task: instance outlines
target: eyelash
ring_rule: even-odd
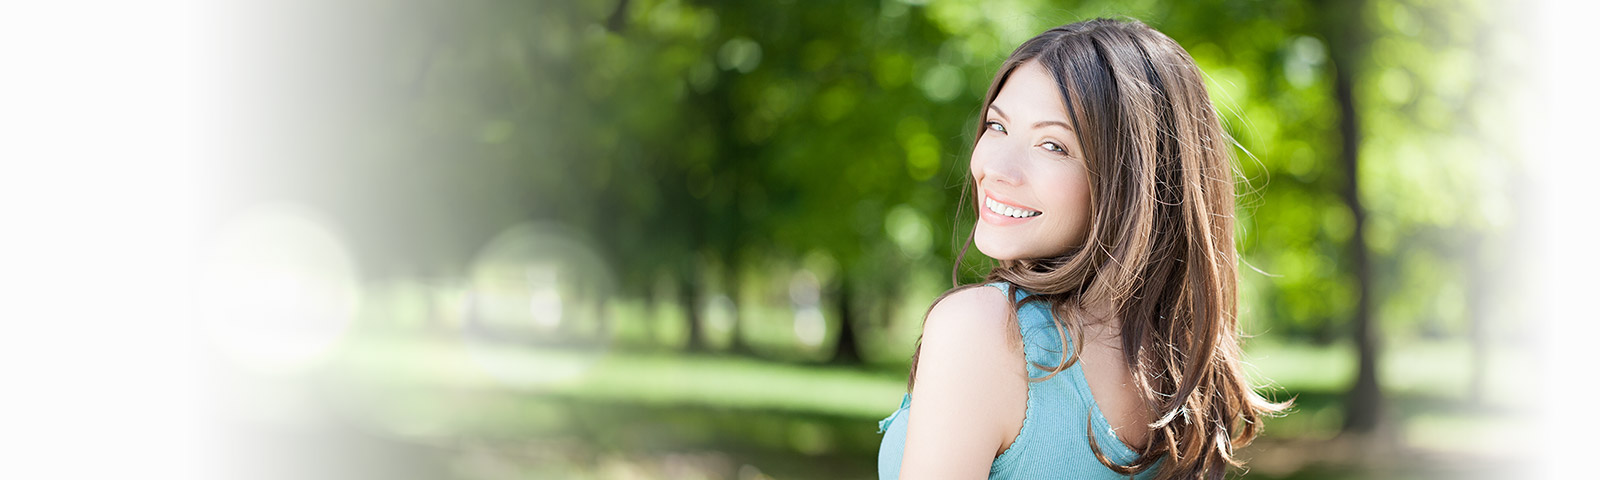
[[[992,131],[1003,134],[1008,133],[1005,129],[1003,125],[998,122],[992,121],[987,121],[983,123],[986,131]],[[1046,150],[1061,155],[1067,155],[1067,153],[1064,146],[1054,141],[1047,141],[1041,144],[1041,146],[1048,145],[1056,147],[1053,149],[1046,147]]]

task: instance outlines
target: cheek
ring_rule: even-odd
[[[1047,190],[1051,195],[1049,202],[1058,208],[1069,213],[1069,217],[1073,218],[1073,224],[1087,224],[1090,207],[1089,202],[1089,187],[1087,175],[1079,168],[1065,168],[1051,173],[1051,184],[1062,187]]]

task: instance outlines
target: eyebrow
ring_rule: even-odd
[[[1066,123],[1054,120],[1047,120],[1034,123],[1034,128],[1039,128],[1052,125],[1060,127],[1069,131],[1073,131],[1072,127]],[[999,108],[992,104],[988,107],[1005,120],[1010,121],[1009,117]]]

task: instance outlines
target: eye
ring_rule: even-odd
[[[1046,141],[1040,145],[1047,150],[1052,152],[1064,154],[1066,153],[1065,149],[1059,144],[1053,141]]]
[[[986,129],[1000,133],[1007,133],[1005,127],[998,122],[992,121],[988,121],[984,123]]]

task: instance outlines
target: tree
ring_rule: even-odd
[[[1352,234],[1348,244],[1356,288],[1356,304],[1352,319],[1354,340],[1357,351],[1357,374],[1345,405],[1344,431],[1369,432],[1375,430],[1382,418],[1382,396],[1377,369],[1379,359],[1377,349],[1379,335],[1372,318],[1372,275],[1365,235],[1366,212],[1361,203],[1360,158],[1361,134],[1360,116],[1353,84],[1358,76],[1366,45],[1361,2],[1350,1],[1334,3],[1325,1],[1318,6],[1331,20],[1325,24],[1334,79],[1332,95],[1338,106],[1340,146],[1338,159],[1345,183],[1341,196],[1352,217]]]

